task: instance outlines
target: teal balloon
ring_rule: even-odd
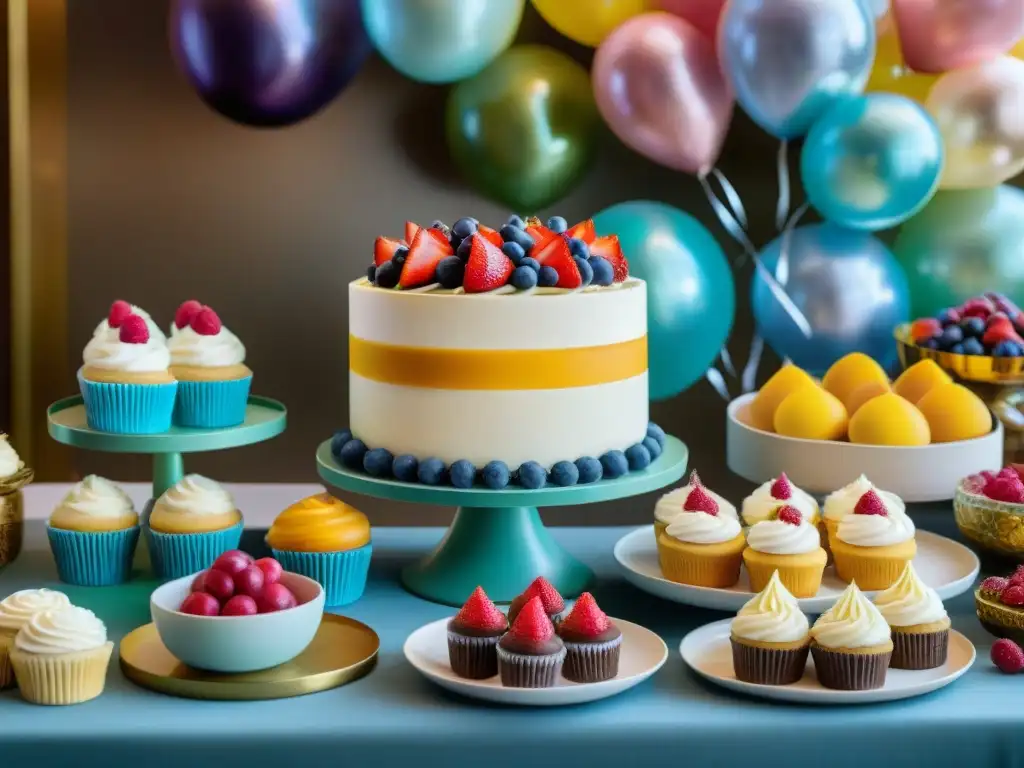
[[[593,219],[599,236],[618,235],[632,275],[647,282],[649,391],[651,400],[668,399],[685,390],[704,376],[727,341],[734,321],[736,297],[732,271],[721,248],[708,230],[693,217],[669,205],[648,201],[632,201],[614,205],[598,214]]]
[[[482,70],[512,43],[520,24],[525,0],[362,0],[362,11],[367,33],[379,53],[396,69],[409,78],[427,83],[451,83],[473,76]]]
[[[901,228],[893,246],[893,251],[906,272],[910,290],[913,317],[929,316],[987,291],[999,291],[1018,304],[1024,301],[1024,192],[1012,186],[1004,185],[996,188],[940,191],[924,209]]]

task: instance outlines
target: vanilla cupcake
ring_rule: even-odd
[[[890,664],[892,668],[917,670],[937,668],[945,664],[948,654],[948,645],[951,622],[940,598],[936,591],[926,586],[917,575],[911,563],[908,563],[900,577],[893,586],[875,596],[874,603],[891,628],[894,648]]]
[[[187,318],[189,325],[178,328],[170,340],[171,371],[180,384],[174,414],[174,423],[180,426],[198,428],[221,428],[235,426],[244,421],[253,372],[244,364],[246,349],[238,338],[222,324],[216,313],[208,307],[194,308],[195,302],[184,302],[176,315],[175,327]]]
[[[77,373],[90,428],[105,432],[123,434],[150,434],[164,432],[170,428],[178,384],[170,372],[170,354],[163,338],[151,335],[144,319],[137,315],[129,315],[120,320],[116,337],[111,334],[94,337],[83,353],[84,366]]]
[[[776,507],[769,517],[754,525],[747,531],[747,546],[743,553],[743,561],[748,573],[752,591],[758,592],[765,588],[772,577],[777,574],[783,585],[797,598],[813,597],[818,591],[827,559],[826,553],[820,545],[820,535],[817,527],[808,522],[797,509],[784,503]]]
[[[840,690],[865,690],[883,687],[893,650],[890,627],[879,611],[861,592],[855,583],[851,583],[831,608],[819,617],[811,629],[811,652],[819,682],[825,687]]]
[[[795,597],[785,588],[776,570],[771,576],[766,586],[740,609],[730,626],[730,635],[735,675],[739,680],[755,684],[784,685],[795,683],[803,676],[810,647],[809,624],[807,617],[802,613]]]
[[[683,511],[683,504],[695,488],[700,487],[715,503],[719,515],[729,518],[739,519],[735,506],[718,494],[703,485],[696,471],[692,470],[687,485],[675,489],[661,497],[656,503],[654,512],[656,537],[665,530],[671,521]]]
[[[52,513],[46,530],[60,578],[65,583],[82,586],[106,586],[123,583],[128,580],[139,535],[139,518],[132,501],[124,491],[110,481],[95,475],[89,475],[71,489]]]
[[[812,525],[817,525],[820,517],[818,502],[811,496],[791,483],[784,472],[779,477],[764,483],[743,500],[741,510],[742,522],[748,527],[762,521],[772,519],[780,505],[784,504],[799,512],[802,518]]]
[[[869,490],[857,501],[852,513],[843,517],[836,530],[832,551],[837,577],[846,582],[856,581],[863,589],[871,591],[886,589],[894,584],[916,553],[915,528],[910,518],[893,506],[888,498],[873,490]]]
[[[840,489],[831,493],[826,497],[822,511],[823,521],[826,536],[824,546],[830,548],[840,521],[852,512],[859,499],[866,493],[873,490],[886,501],[887,507],[891,510],[905,515],[905,504],[896,494],[876,488],[863,473],[857,479]]]
[[[742,562],[742,553],[745,545],[744,538],[738,519],[719,512],[718,504],[702,486],[695,484],[682,505],[682,510],[657,537],[660,568],[666,579],[679,583],[697,586],[725,588],[733,586],[738,581]]]
[[[115,300],[112,304],[106,318],[100,321],[94,330],[93,337],[107,337],[113,340],[117,339],[121,323],[128,315],[135,315],[141,317],[145,322],[151,337],[166,340],[164,333],[147,312],[139,307],[122,300]]]
[[[162,494],[153,504],[145,526],[155,574],[160,578],[167,579],[179,578],[209,568],[217,557],[224,552],[238,547],[243,529],[242,516],[229,492],[217,482],[197,474],[189,474]]]
[[[9,656],[22,697],[29,702],[45,705],[67,705],[80,703],[96,698],[103,692],[107,671],[114,644],[108,640],[105,626],[90,610],[73,606],[68,606],[36,613],[17,634]]]
[[[11,687],[15,684],[14,672],[9,659],[10,651],[19,632],[35,614],[43,611],[71,606],[67,596],[61,592],[43,588],[17,591],[0,601],[0,690]]]

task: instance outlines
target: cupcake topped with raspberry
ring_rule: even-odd
[[[185,302],[176,313],[175,329],[169,344],[173,369],[186,374],[186,380],[228,379],[251,375],[251,371],[244,365],[246,350],[239,338],[225,327],[217,314],[212,308],[204,306],[194,307],[199,302]],[[179,326],[185,319],[188,325]]]
[[[164,333],[147,312],[139,307],[119,299],[112,303],[107,315],[96,327],[93,334],[94,337],[105,337],[116,339],[122,321],[129,315],[134,315],[142,318],[145,322],[152,338],[167,341]]]
[[[664,495],[656,502],[654,513],[656,534],[662,532],[682,511],[693,511],[683,509],[686,503],[696,489],[701,489],[703,495],[709,497],[714,503],[717,516],[738,520],[738,515],[735,506],[703,484],[696,470],[692,470],[687,484]]]
[[[508,615],[509,623],[514,623],[519,613],[528,601],[535,597],[539,597],[548,617],[553,623],[557,623],[560,619],[565,606],[563,598],[548,580],[539,575],[525,590],[510,603]]]
[[[144,318],[138,315],[130,314],[124,317],[111,317],[117,330],[116,337],[111,333],[94,337],[84,349],[82,376],[91,381],[115,383],[144,383],[149,384],[169,382],[174,380],[169,371],[170,355],[163,336],[153,336]]]
[[[741,511],[742,518],[745,525],[752,526],[759,522],[770,519],[780,504],[784,504],[800,513],[801,517],[811,524],[816,524],[819,516],[819,507],[813,497],[793,484],[784,472],[777,477],[764,483],[743,501]]]

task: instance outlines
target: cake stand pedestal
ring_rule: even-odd
[[[330,453],[330,440],[320,444],[317,453],[318,472],[325,483],[348,491],[382,499],[459,507],[443,541],[429,557],[404,569],[402,583],[409,591],[431,601],[454,606],[461,605],[476,586],[482,586],[494,602],[509,603],[537,576],[544,576],[565,596],[575,597],[583,591],[594,576],[591,570],[563,549],[543,525],[537,507],[572,506],[634,496],[664,487],[681,479],[687,466],[688,448],[676,438],[667,437],[663,454],[644,471],[630,473],[618,479],[568,487],[550,486],[532,491],[514,485],[499,491],[478,487],[468,489],[428,486],[374,478],[340,465]]]
[[[244,423],[234,427],[215,429],[201,429],[174,427],[164,433],[135,435],[109,433],[91,429],[88,425],[81,395],[58,400],[47,409],[48,430],[51,437],[61,443],[88,450],[121,453],[151,454],[153,458],[152,498],[157,498],[180,480],[184,473],[183,454],[212,451],[258,443],[274,437],[284,431],[286,424],[286,407],[281,403],[266,397],[249,396]]]

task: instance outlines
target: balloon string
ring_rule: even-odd
[[[741,227],[745,230],[749,228],[747,215],[741,199],[737,191],[724,174],[718,168],[713,168],[711,172],[719,183],[735,217]]]
[[[764,349],[764,340],[759,334],[755,333],[751,342],[748,361],[744,368],[741,379],[742,390],[745,394],[756,390],[756,380]]]
[[[786,223],[791,203],[790,179],[788,161],[788,142],[784,138],[780,143],[777,159],[777,173],[779,193],[776,214],[776,230],[781,232]]]
[[[734,378],[738,375],[728,349],[724,345],[720,351],[719,356],[725,369],[727,374]]]
[[[782,229],[779,259],[777,263],[774,277],[780,286],[784,287],[788,284],[789,270],[789,246],[791,239],[792,233],[799,221],[809,209],[809,204],[805,202],[796,210],[785,224]]]
[[[709,367],[704,376],[718,394],[727,402],[731,400],[728,388],[721,373],[714,367]]]

